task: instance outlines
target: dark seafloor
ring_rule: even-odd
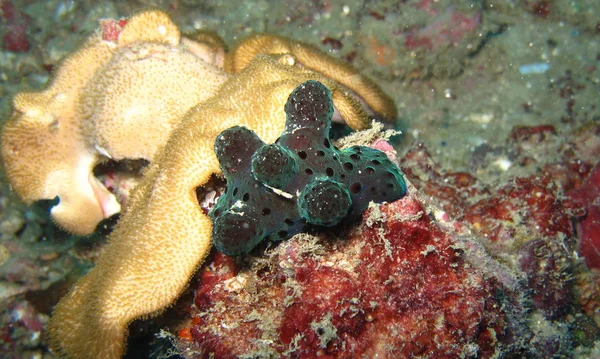
[[[521,335],[520,340],[503,338],[494,357],[569,358],[600,358],[600,259],[587,259],[584,249],[600,245],[597,233],[586,233],[582,221],[598,220],[598,175],[587,181],[600,157],[600,73],[600,3],[596,0],[549,0],[451,1],[447,0],[361,1],[196,1],[192,0],[86,1],[51,1],[1,0],[0,13],[2,48],[0,55],[0,119],[10,115],[10,98],[17,92],[40,89],[48,81],[55,66],[98,26],[98,19],[124,17],[151,6],[166,10],[183,30],[213,29],[229,44],[254,32],[271,32],[308,42],[350,63],[374,79],[395,100],[399,110],[398,127],[405,133],[394,141],[402,169],[428,205],[468,228],[475,247],[469,260],[476,266],[490,256],[522,284],[523,292],[511,314],[523,328],[504,328],[501,332]],[[53,306],[75,280],[91,267],[101,251],[109,225],[89,238],[75,238],[57,229],[49,219],[47,203],[25,206],[12,194],[5,180],[0,181],[0,358],[53,358],[44,343],[45,329]],[[135,323],[128,358],[176,356],[188,338],[171,321]],[[169,326],[174,335],[160,341],[152,335],[163,326]],[[483,352],[473,352],[472,357],[492,357]]]

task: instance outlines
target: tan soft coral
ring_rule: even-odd
[[[381,116],[382,120],[396,121],[397,111],[395,103],[380,87],[367,77],[360,75],[357,69],[349,64],[328,55],[313,45],[280,36],[269,34],[254,34],[237,43],[225,57],[224,67],[227,72],[236,73],[246,67],[257,54],[289,54],[294,56],[297,65],[322,74],[338,83],[351,92],[353,96],[360,100],[371,116]]]
[[[334,82],[317,73],[295,67],[288,55],[274,57],[259,55],[240,73],[225,83],[216,96],[191,109],[172,134],[130,199],[131,204],[120,220],[95,268],[80,280],[56,308],[49,329],[53,350],[72,358],[118,358],[123,354],[129,323],[134,319],[155,314],[174,302],[187,285],[190,278],[210,251],[212,223],[199,206],[195,190],[208,182],[211,176],[220,173],[219,164],[213,151],[215,137],[223,130],[235,125],[243,125],[253,130],[268,143],[274,141],[282,131],[285,123],[284,104],[292,90],[306,80],[312,79],[321,81],[331,89],[335,105],[343,110],[343,114],[353,128],[364,128],[368,126],[368,117],[361,107]]]
[[[14,101],[14,111],[2,134],[2,155],[9,179],[15,190],[27,204],[40,199],[60,199],[59,204],[52,209],[52,216],[59,225],[70,232],[81,235],[90,234],[101,220],[120,211],[120,205],[113,194],[91,174],[93,169],[103,159],[143,159],[151,161],[187,109],[211,97],[229,76],[221,70],[223,66],[234,74],[240,71],[259,53],[289,55],[287,60],[302,69],[315,71],[341,84],[375,114],[387,119],[394,119],[396,114],[394,103],[377,85],[350,66],[323,53],[311,45],[268,34],[253,35],[235,46],[229,54],[225,54],[225,43],[213,33],[203,31],[185,38],[164,12],[147,10],[126,20],[102,20],[102,30],[92,36],[80,50],[67,58],[59,68],[52,83],[45,91],[18,95]],[[337,104],[336,114],[350,111]]]
[[[114,159],[145,158],[151,162],[139,185],[134,189],[120,221],[96,267],[80,280],[57,306],[49,327],[51,346],[57,353],[73,358],[118,358],[123,354],[129,324],[132,320],[156,314],[172,303],[181,293],[210,250],[212,223],[197,204],[196,189],[221,172],[213,150],[214,138],[223,130],[236,124],[252,128],[266,143],[275,140],[285,124],[284,104],[293,89],[307,80],[319,80],[330,88],[336,110],[353,129],[368,127],[369,119],[357,97],[385,118],[395,118],[395,106],[379,87],[349,66],[331,58],[309,45],[269,35],[259,35],[267,41],[254,46],[237,46],[231,55],[225,55],[223,41],[207,32],[185,38],[163,12],[151,11],[138,14],[126,21],[104,21],[102,32],[91,37],[87,45],[65,60],[50,87],[43,92],[16,96],[14,115],[2,132],[2,154],[9,178],[18,194],[27,202],[59,196],[61,202],[53,208],[53,215],[64,228],[79,234],[89,234],[100,220],[120,209],[114,198],[92,174],[93,167],[106,156]],[[230,75],[215,68],[236,60],[238,56],[247,60]],[[288,48],[279,52],[272,42],[285,40]]]
[[[66,228],[77,234],[87,234],[92,232],[98,222],[107,216],[119,211],[118,203],[111,196],[90,174],[99,157],[85,143],[79,125],[79,119],[76,114],[80,92],[99,67],[110,58],[112,51],[97,35],[88,40],[78,52],[67,58],[58,70],[51,86],[41,93],[23,93],[16,96],[13,102],[14,111],[12,117],[4,127],[2,134],[2,156],[6,173],[14,191],[28,204],[40,199],[52,199],[59,195],[60,203],[52,208],[52,214],[56,221]]]
[[[152,159],[158,147],[165,143],[171,131],[188,109],[193,105],[203,101],[214,94],[228,76],[217,68],[199,59],[184,48],[158,43],[141,43],[136,45],[120,49],[96,75],[84,90],[80,116],[83,120],[84,130],[88,143],[115,160],[133,158]]]
[[[18,94],[14,100],[14,113],[2,131],[2,157],[10,182],[17,193],[27,204],[36,200],[59,198],[60,202],[52,210],[52,216],[60,226],[73,233],[83,235],[90,234],[101,220],[119,211],[120,207],[113,195],[92,175],[93,168],[105,157],[120,159],[127,158],[140,158],[151,160],[159,147],[165,143],[168,135],[188,108],[211,96],[228,77],[214,65],[205,61],[223,62],[214,43],[202,44],[190,39],[182,39],[179,30],[164,12],[148,11],[132,16],[120,29],[121,23],[106,22],[105,32],[96,33],[76,52],[67,58],[58,69],[50,86],[42,92]]]

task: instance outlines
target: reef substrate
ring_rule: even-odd
[[[361,357],[407,358],[416,356],[442,358],[468,357],[485,358],[500,356],[542,358],[577,354],[582,358],[597,352],[594,343],[598,339],[599,277],[595,266],[596,237],[579,228],[590,222],[597,223],[596,202],[591,196],[598,190],[595,162],[600,147],[594,137],[600,127],[594,125],[559,135],[552,126],[516,127],[503,146],[475,151],[471,165],[472,173],[447,171],[439,167],[422,144],[414,144],[401,159],[401,167],[410,183],[407,197],[388,204],[371,205],[357,226],[333,233],[300,234],[275,246],[263,246],[247,255],[232,258],[215,252],[198,273],[193,302],[190,306],[191,320],[179,330],[177,346],[186,357],[220,357],[356,358]],[[489,178],[496,171],[499,177],[495,183],[482,183],[477,177]],[[542,155],[549,151],[558,154],[552,158]]]

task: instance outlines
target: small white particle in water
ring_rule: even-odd
[[[33,343],[33,341],[37,341],[40,337],[40,334],[42,334],[38,331],[31,333],[30,339]]]
[[[501,169],[501,170],[506,171],[512,166],[512,161],[506,158],[498,158],[493,164]]]
[[[164,25],[160,25],[157,30],[158,30],[158,32],[162,35],[166,35],[167,31],[165,26]]]
[[[485,124],[490,123],[493,119],[494,117],[492,113],[474,113],[469,116],[469,120],[476,123]]]
[[[288,199],[294,198],[293,197],[293,195],[289,193],[282,190],[278,189],[274,187],[269,186],[265,184],[264,185],[264,186],[270,189],[276,194]]]
[[[242,208],[246,205],[240,200],[236,201],[232,206],[232,208]]]

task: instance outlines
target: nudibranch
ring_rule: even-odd
[[[316,81],[307,81],[296,88],[290,95],[285,106],[287,118],[284,131],[274,144],[265,144],[253,131],[237,125],[224,131],[216,138],[215,150],[223,174],[227,181],[227,188],[209,214],[214,221],[213,242],[218,250],[228,255],[236,255],[248,252],[263,240],[280,241],[309,228],[321,228],[332,227],[358,219],[371,202],[391,202],[400,198],[406,193],[406,185],[398,167],[382,152],[369,147],[355,146],[342,150],[337,149],[328,138],[333,108],[330,92],[324,85]]]

